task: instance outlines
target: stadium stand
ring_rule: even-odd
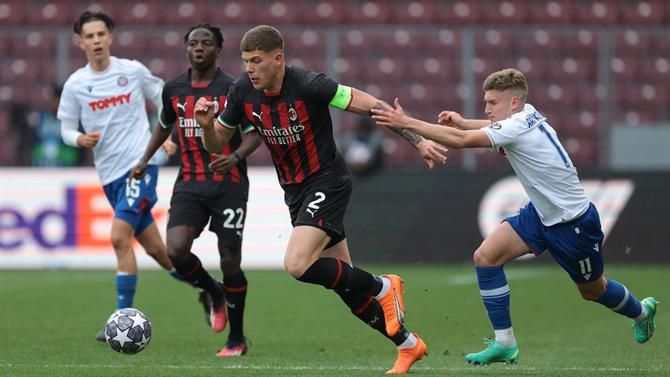
[[[228,1],[223,3],[211,0],[167,1],[150,0],[132,1],[97,0],[92,3],[76,0],[42,1],[6,0],[0,6],[0,134],[10,129],[7,124],[10,104],[19,103],[37,109],[46,103],[41,91],[52,82],[61,80],[85,63],[70,28],[75,15],[87,8],[107,11],[117,22],[113,54],[140,60],[165,80],[182,72],[187,67],[183,51],[183,33],[189,25],[206,21],[222,26],[225,39],[222,66],[234,76],[242,73],[238,47],[242,34],[251,26],[261,23],[276,25],[285,34],[288,63],[320,70],[345,83],[373,92],[388,100],[398,95],[409,112],[432,120],[440,110],[474,111],[467,116],[481,116],[481,82],[490,71],[513,65],[526,73],[531,84],[530,101],[548,115],[554,127],[569,138],[570,150],[579,166],[601,166],[600,151],[602,130],[616,122],[633,126],[670,122],[670,2],[663,0],[543,0],[535,1],[453,0],[372,1],[282,0]],[[388,167],[417,167],[422,163],[404,143],[388,133]],[[478,169],[502,165],[496,154],[475,153]],[[12,165],[11,153],[3,149],[0,165]],[[457,168],[462,154],[452,151],[449,165]],[[356,119],[344,116],[338,125],[345,128]],[[267,155],[259,153],[251,161],[268,163]],[[3,140],[3,147],[17,148],[10,143]]]

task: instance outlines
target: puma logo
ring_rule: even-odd
[[[177,103],[177,108],[181,109],[184,112],[186,112],[186,104]]]
[[[257,113],[252,111],[252,115],[258,119],[258,120],[262,122],[262,116],[263,112]]]
[[[306,211],[311,214],[312,218],[314,218],[315,212],[319,210],[317,209],[312,210],[311,208],[306,208]]]

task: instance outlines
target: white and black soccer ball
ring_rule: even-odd
[[[124,308],[116,311],[110,316],[106,323],[105,330],[105,339],[112,349],[123,354],[135,354],[145,349],[151,340],[152,332],[152,326],[147,316],[138,310],[133,308]]]

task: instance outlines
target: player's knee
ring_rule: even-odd
[[[580,293],[582,297],[584,300],[593,301],[597,301],[600,297],[602,294],[590,291],[586,291],[580,290]]]
[[[146,248],[145,251],[149,256],[154,257],[154,258],[164,254],[166,251],[165,252],[165,247],[162,245],[151,245]]]
[[[131,243],[131,240],[124,236],[112,234],[111,238],[111,242],[114,249],[117,254],[122,253],[129,252]]]
[[[480,249],[478,249],[474,252],[473,256],[473,260],[475,265],[478,266],[495,266],[495,260],[489,256],[484,252]]]
[[[309,267],[305,262],[296,258],[284,257],[284,265],[286,270],[290,275],[296,279],[300,278]]]
[[[605,290],[600,288],[599,286],[592,286],[586,287],[582,286],[578,286],[578,291],[579,289],[580,294],[584,300],[593,301],[597,301],[605,292]]]
[[[177,244],[178,245],[169,244],[167,247],[167,253],[168,257],[173,265],[179,265],[186,261],[187,257],[189,253],[188,248],[183,245]]]

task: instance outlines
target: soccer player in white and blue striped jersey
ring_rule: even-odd
[[[482,298],[495,334],[495,340],[490,340],[483,351],[468,354],[464,357],[469,363],[486,364],[493,362],[515,363],[519,356],[519,349],[513,332],[509,306],[511,293],[502,267],[509,261],[527,253],[539,254],[548,250],[556,261],[570,276],[584,299],[597,302],[633,320],[634,337],[637,342],[644,343],[652,336],[655,328],[654,318],[658,303],[652,296],[640,301],[622,284],[603,275],[602,243],[604,238],[597,210],[585,194],[574,165],[545,117],[526,101],[528,87],[525,75],[516,69],[505,69],[488,75],[483,84],[486,120],[466,119],[456,112],[444,111],[439,114],[438,124],[431,124],[407,116],[396,98],[395,108],[380,103],[381,108],[373,111],[373,117],[379,125],[407,129],[445,146],[455,148],[491,148],[506,156],[530,199],[529,203],[516,214],[505,219],[482,243],[474,254],[477,278]]]

